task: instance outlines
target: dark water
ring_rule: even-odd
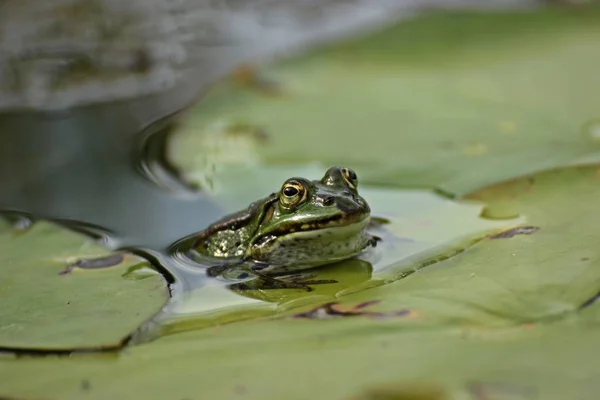
[[[177,240],[200,230],[223,213],[213,202],[199,192],[191,190],[174,177],[168,167],[161,162],[166,137],[181,116],[175,108],[177,103],[166,104],[150,98],[128,102],[75,109],[59,113],[23,113],[5,114],[0,117],[3,145],[0,151],[0,177],[4,183],[0,187],[0,209],[5,215],[14,219],[23,214],[34,219],[50,219],[95,238],[108,249],[131,249],[152,261],[172,284],[172,294],[176,296],[190,289],[201,287],[205,280],[204,269],[190,263],[184,258],[175,258],[168,255],[169,246]]]
[[[48,129],[41,132],[30,129],[21,129],[24,122],[18,116],[8,124],[10,133],[17,132],[24,135],[16,140],[7,139],[11,147],[19,150],[32,143],[41,160],[35,158],[23,159],[23,168],[28,169],[32,163],[35,170],[26,171],[23,182],[9,184],[0,195],[0,206],[5,209],[23,210],[37,217],[79,221],[105,227],[113,233],[108,247],[141,246],[156,250],[164,249],[167,244],[186,234],[199,230],[219,210],[203,196],[172,192],[165,188],[161,188],[147,178],[143,178],[137,164],[138,160],[135,153],[140,149],[139,138],[133,135],[116,138],[114,134],[107,138],[102,130],[104,123],[90,124],[89,129],[77,130],[70,118],[55,120]],[[29,136],[26,143],[18,143],[24,136]]]

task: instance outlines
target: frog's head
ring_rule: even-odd
[[[297,177],[286,180],[277,195],[277,199],[266,212],[264,217],[252,240],[251,247],[256,251],[262,252],[266,251],[275,244],[298,239],[307,240],[314,240],[321,237],[323,232],[327,231],[327,236],[334,240],[332,236],[352,238],[354,236],[360,236],[368,223],[370,215],[370,207],[364,199],[358,194],[358,179],[356,174],[353,170],[343,167],[331,167],[325,174],[322,179],[313,181]]]

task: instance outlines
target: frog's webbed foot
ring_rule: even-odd
[[[373,235],[371,235],[371,236],[368,243],[370,246],[375,247],[377,246],[378,242],[379,242],[383,239],[381,237]]]
[[[389,219],[383,217],[371,216],[368,227],[371,228],[379,228],[383,226],[381,225],[385,225],[390,223]]]

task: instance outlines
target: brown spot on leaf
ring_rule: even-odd
[[[111,255],[105,257],[90,259],[83,259],[76,262],[68,266],[64,270],[59,273],[62,275],[68,274],[76,268],[87,269],[98,269],[112,267],[118,265],[123,262],[124,258],[124,254],[119,253]]]
[[[342,305],[338,302],[330,302],[316,307],[308,311],[292,315],[293,318],[320,319],[328,319],[341,317],[360,316],[364,316],[375,319],[383,319],[406,316],[411,314],[410,310],[404,309],[393,312],[381,312],[365,311],[364,309],[381,302],[378,300],[373,300],[358,304],[354,306],[348,307]]]
[[[379,387],[372,387],[357,395],[352,396],[347,400],[441,400],[447,398],[447,394],[445,389],[437,384],[424,382],[407,382],[403,383],[384,384]]]
[[[579,260],[581,261],[589,261],[589,258],[588,257],[584,257]]]
[[[533,226],[525,226],[523,227],[517,227],[489,236],[490,239],[498,239],[511,238],[517,235],[529,235],[536,232],[541,228]]]
[[[81,389],[82,391],[89,392],[91,389],[91,383],[89,380],[85,379],[83,379],[80,384]]]
[[[254,67],[247,65],[240,65],[233,71],[233,79],[237,84],[257,91],[264,95],[273,96],[277,96],[282,94],[281,85],[277,82],[262,76]]]
[[[489,400],[508,397],[515,400],[523,400],[534,399],[537,395],[537,391],[535,388],[507,382],[486,382],[475,381],[467,383],[467,390],[476,400]]]
[[[234,391],[236,395],[243,395],[247,394],[247,388],[243,385],[237,385],[234,387]]]

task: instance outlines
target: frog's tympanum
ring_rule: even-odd
[[[370,220],[370,207],[357,191],[358,181],[356,173],[349,168],[333,167],[327,171],[322,179],[313,181],[302,178],[291,178],[285,181],[279,191],[253,203],[246,209],[230,215],[212,224],[195,238],[194,249],[204,255],[221,258],[235,258],[252,262],[254,270],[264,274],[285,274],[336,262],[356,256],[369,246],[376,246],[377,238],[368,234],[366,230]]]

